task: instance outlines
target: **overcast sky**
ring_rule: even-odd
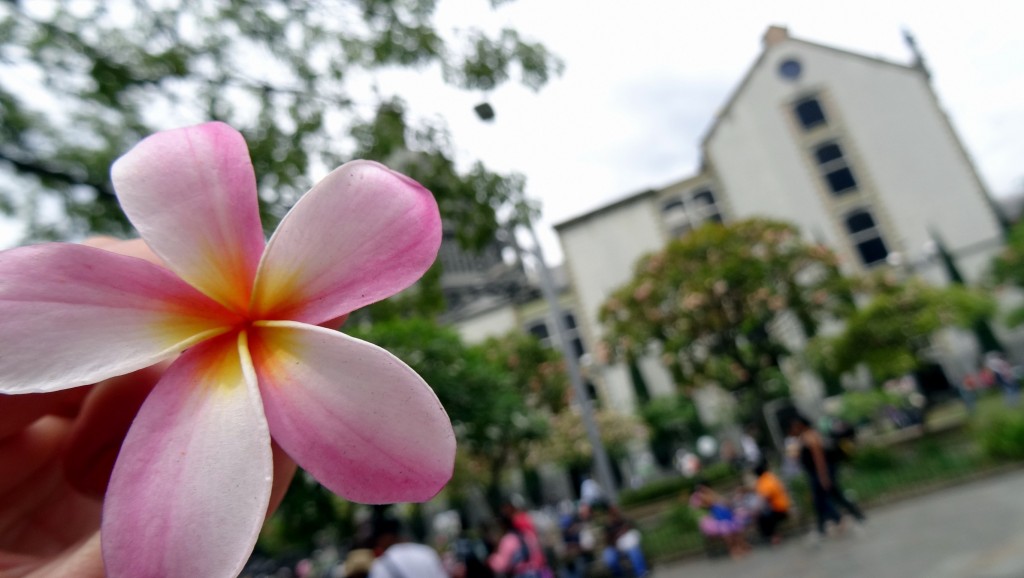
[[[1001,196],[1024,188],[1024,36],[1024,3],[1015,0],[958,2],[866,0],[856,2],[708,0],[704,2],[656,0],[517,0],[491,12],[485,0],[442,0],[436,22],[443,29],[477,24],[493,30],[510,25],[529,39],[541,41],[565,61],[565,72],[536,94],[512,83],[486,96],[498,112],[494,123],[480,123],[471,108],[485,97],[444,88],[435,71],[375,75],[379,87],[402,93],[416,115],[446,119],[462,164],[481,159],[492,169],[526,174],[529,194],[543,203],[544,217],[539,227],[549,256],[557,262],[561,254],[550,226],[640,190],[664,185],[692,174],[698,161],[698,143],[718,110],[760,52],[762,32],[771,24],[786,25],[795,37],[902,62],[911,60],[900,31],[905,27],[914,32],[932,70],[936,90],[992,192]],[[11,242],[10,227],[0,226],[0,245]]]
[[[453,0],[440,3],[439,23],[444,26],[476,21],[493,27],[512,26],[526,36],[541,41],[566,61],[565,73],[536,94],[517,86],[504,86],[488,96],[498,115],[492,125],[479,122],[470,110],[483,95],[447,93],[442,98],[426,84],[404,92],[416,113],[444,115],[463,160],[483,159],[492,169],[525,173],[530,195],[543,201],[545,247],[557,261],[560,253],[550,226],[624,196],[681,179],[696,170],[699,142],[714,116],[761,51],[761,35],[770,24],[788,25],[791,36],[906,63],[911,58],[900,31],[906,27],[915,35],[932,71],[936,90],[992,192],[1003,196],[1024,187],[1024,1],[902,2],[891,0],[861,0],[857,2],[708,0],[704,2],[655,0],[517,0],[489,14],[486,9],[467,13],[465,6],[487,3]]]

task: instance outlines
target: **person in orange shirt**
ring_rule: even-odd
[[[777,532],[779,524],[788,518],[791,505],[791,500],[785,488],[777,476],[768,469],[763,461],[754,468],[757,478],[755,485],[755,491],[762,499],[764,504],[757,518],[758,526],[761,535],[766,541],[770,541],[773,545],[781,542],[781,537]]]

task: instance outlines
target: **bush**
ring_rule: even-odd
[[[706,483],[712,486],[716,486],[725,485],[729,482],[735,481],[738,482],[740,476],[733,466],[724,462],[719,462],[708,466],[702,469],[699,475]]]
[[[674,477],[657,480],[635,489],[624,490],[620,495],[620,504],[625,507],[648,503],[671,497],[677,497],[682,494],[693,492],[695,480],[679,476]],[[739,481],[739,474],[727,463],[716,463],[703,468],[698,477],[710,485],[715,486],[725,486]]]
[[[889,448],[876,446],[865,446],[857,449],[852,461],[852,466],[860,470],[871,471],[881,471],[893,469],[899,464],[899,460],[893,451]]]
[[[688,505],[684,504],[675,504],[665,516],[663,524],[669,527],[674,532],[678,534],[697,532],[699,528],[699,524],[700,514]]]
[[[978,442],[985,454],[993,458],[1015,460],[1024,458],[1024,412],[1007,410],[993,413],[988,419],[976,424],[975,433]]]
[[[672,557],[676,557],[682,553],[700,551],[704,546],[703,538],[699,530],[699,521],[700,513],[683,504],[678,504],[673,506],[657,524],[645,530],[643,536],[643,546],[646,553],[654,560],[661,560]]]
[[[863,391],[854,391],[843,393],[839,417],[848,423],[857,425],[872,422],[886,406],[898,406],[902,404],[902,399],[896,394],[879,389],[872,389]]]
[[[654,481],[639,488],[621,491],[619,502],[621,506],[626,507],[651,502],[670,497],[675,497],[684,492],[689,492],[693,490],[694,480],[678,476]]]

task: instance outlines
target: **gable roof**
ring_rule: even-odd
[[[732,91],[716,115],[714,121],[700,141],[702,151],[714,134],[722,119],[729,114],[734,104],[745,89],[754,73],[766,59],[771,51],[782,45],[800,45],[832,52],[842,56],[860,59],[876,64],[898,68],[905,71],[922,70],[920,65],[910,65],[846,50],[832,46],[791,37],[785,28],[771,25],[765,35],[765,45],[758,57],[749,67],[739,83]],[[700,179],[708,176],[706,162],[702,159],[695,173],[669,185],[656,189],[650,189],[631,194],[610,203],[555,224],[553,227],[558,233],[590,219],[645,198],[662,193],[667,189],[688,181]],[[775,35],[774,40],[769,40],[769,35]]]
[[[747,70],[740,82],[729,95],[724,104],[717,113],[713,122],[701,140],[702,149],[713,136],[722,118],[728,116],[734,104],[745,89],[754,73],[768,57],[768,53],[785,44],[793,44],[805,46],[832,52],[845,57],[851,57],[887,66],[895,67],[903,70],[912,71],[920,69],[918,65],[908,65],[879,57],[866,55],[832,46],[791,37],[783,28],[784,36],[776,43],[764,47],[758,57]],[[780,27],[772,26],[769,30],[768,34]]]

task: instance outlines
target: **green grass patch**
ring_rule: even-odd
[[[1024,411],[1018,408],[986,407],[984,411],[979,411],[972,423],[972,430],[982,451],[987,455],[995,459],[1010,460],[1024,460]]]

